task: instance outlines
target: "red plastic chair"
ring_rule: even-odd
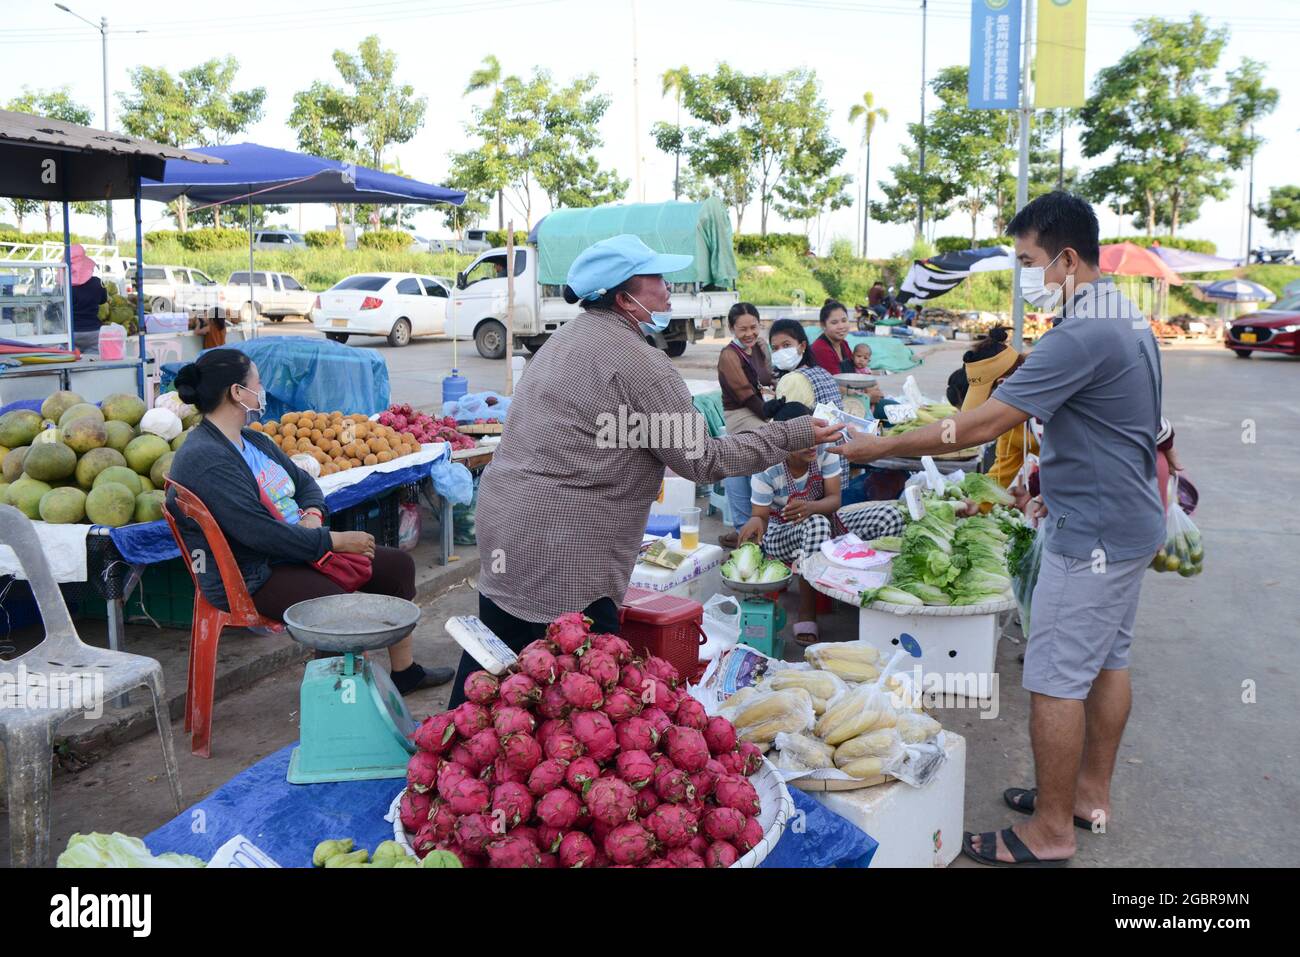
[[[175,490],[175,503],[184,515],[198,524],[218,568],[230,608],[229,612],[216,608],[203,595],[185,542],[170,509],[164,508],[163,513],[176,540],[194,582],[195,598],[189,660],[184,729],[191,734],[192,754],[209,759],[217,653],[220,636],[226,627],[260,627],[281,630],[281,623],[261,616],[256,609],[225,537],[208,509],[194,493],[168,478],[164,487]]]

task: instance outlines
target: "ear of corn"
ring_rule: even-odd
[[[877,776],[882,773],[883,763],[880,758],[868,757],[858,759],[848,764],[840,766],[840,770],[857,779],[865,779]]]
[[[842,682],[835,674],[820,670],[802,670],[790,669],[776,672],[768,681],[768,686],[773,690],[781,690],[791,688],[804,688],[816,699],[829,700],[845,688]]]
[[[876,680],[879,676],[880,651],[863,641],[822,643],[811,645],[805,650],[805,660],[815,668],[829,672],[846,681],[860,682]]]
[[[798,732],[808,729],[815,720],[812,696],[803,688],[792,688],[784,690],[758,694],[740,709],[732,719],[739,737],[743,740],[759,743],[771,743],[779,732]]]
[[[782,755],[788,755],[799,765],[810,770],[833,768],[833,759],[834,749],[823,742],[806,734],[782,733],[776,736],[775,744]]]
[[[903,742],[910,744],[914,744],[922,742],[937,734],[941,729],[940,723],[928,715],[910,712],[899,716],[897,724],[897,730]]]
[[[896,751],[900,745],[897,731],[892,728],[871,731],[848,740],[837,747],[834,754],[834,761],[839,767],[864,757],[886,758]]]

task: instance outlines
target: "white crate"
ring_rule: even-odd
[[[715,545],[701,543],[698,549],[694,552],[675,570],[639,563],[635,566],[630,582],[632,586],[652,591],[691,599],[702,604],[714,595],[722,592],[722,581],[720,569],[726,554],[723,549]],[[680,547],[679,539],[670,539],[674,547]]]
[[[656,500],[651,506],[651,514],[663,514],[677,517],[682,509],[696,506],[696,486],[694,482],[678,476],[666,473],[663,482],[663,489],[661,500]]]
[[[944,730],[948,761],[924,787],[918,788],[896,781],[850,791],[805,792],[837,814],[845,818],[876,840],[879,846],[871,861],[870,868],[927,867],[947,867],[960,851],[963,835],[966,745],[963,736]]]
[[[943,690],[946,695],[985,700],[991,698],[996,687],[996,650],[1000,629],[998,613],[960,616],[904,615],[864,608],[860,610],[859,638],[878,648],[887,660],[897,650],[899,633],[907,633],[917,640],[923,652],[920,665],[926,675],[937,673],[943,675]],[[911,670],[915,663],[909,663],[904,670]]]

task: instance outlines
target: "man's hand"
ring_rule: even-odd
[[[794,524],[804,521],[814,513],[811,502],[804,500],[796,500],[788,503],[782,511],[782,519],[786,522]]]
[[[1040,520],[1046,518],[1048,512],[1045,504],[1041,497],[1037,497],[1029,500],[1025,513],[1027,518],[1032,526],[1037,528]]]
[[[757,544],[761,544],[761,540],[765,532],[766,523],[761,518],[755,517],[751,517],[740,530],[738,534],[738,544],[743,544],[748,541],[752,541]]]
[[[890,453],[890,442],[888,438],[855,431],[840,445],[827,449],[828,453],[842,455],[854,464],[867,464]]]
[[[1028,487],[1016,484],[1012,486],[1008,491],[1013,497],[1013,504],[1015,508],[1025,513],[1031,497]]]
[[[300,517],[299,524],[302,528],[314,529],[322,527],[322,522],[318,514],[312,512],[305,513]]]
[[[841,440],[844,430],[844,425],[830,425],[824,419],[813,418],[814,434],[814,445],[821,445]]]

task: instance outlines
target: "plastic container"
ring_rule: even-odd
[[[126,332],[124,327],[115,323],[105,323],[100,327],[98,342],[100,359],[105,360],[123,360],[125,352]]]
[[[398,489],[378,499],[366,501],[331,514],[328,523],[332,531],[362,531],[373,535],[377,546],[399,547],[400,514]]]
[[[442,390],[442,399],[444,403],[458,400],[468,392],[468,380],[464,377],[457,374],[457,370],[453,370],[451,374],[443,379]]]
[[[700,669],[699,650],[707,639],[703,629],[703,605],[698,601],[629,587],[620,610],[621,634],[638,654],[652,655],[665,659],[674,666],[683,679],[692,679]]]

